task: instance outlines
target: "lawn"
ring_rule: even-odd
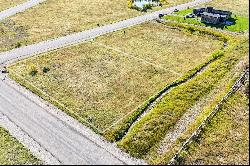
[[[188,18],[184,19],[184,16],[189,13],[192,13],[193,9],[189,9],[180,11],[173,13],[177,15],[168,15],[164,17],[165,19],[170,20],[176,21],[181,23],[185,23],[197,25],[213,27],[219,28],[224,30],[228,30],[234,32],[243,32],[249,29],[249,0],[240,0],[236,1],[232,0],[214,0],[210,2],[202,5],[199,7],[210,6],[211,6],[217,9],[226,10],[233,12],[232,19],[228,20],[235,23],[229,26],[219,25],[205,24],[200,22],[200,19],[194,18]]]
[[[0,165],[32,165],[36,164],[37,165],[42,163],[36,158],[21,144],[7,132],[7,131],[0,127]]]
[[[223,165],[249,165],[249,98],[247,89],[249,84],[247,84],[244,86],[232,96],[228,100],[223,106],[222,108],[205,128],[198,141],[191,144],[186,154],[183,158],[182,164],[189,165],[199,164],[206,165],[212,165],[216,164]]]
[[[0,5],[0,11],[2,11],[14,6],[25,2],[27,0],[1,0]]]
[[[12,21],[15,23],[14,27],[22,27],[27,35],[19,40],[15,40],[15,44],[13,45],[9,44],[4,46],[0,45],[0,50],[7,50],[15,48],[17,42],[19,46],[35,43],[45,40],[67,35],[73,33],[82,31],[107,24],[113,23],[119,21],[140,15],[143,13],[127,8],[127,0],[101,0],[103,1],[95,0],[90,1],[88,0],[48,0],[34,7],[7,19]],[[189,1],[190,0],[170,0],[168,5],[165,7]],[[155,8],[154,10],[161,9],[159,8]]]
[[[80,121],[90,124],[101,133],[126,115],[137,109],[143,102],[163,88],[167,84],[175,80],[201,63],[207,61],[211,53],[221,48],[222,42],[211,38],[198,35],[191,35],[180,30],[170,29],[163,25],[154,23],[146,23],[126,29],[125,35],[123,30],[99,37],[93,41],[62,49],[41,55],[41,56],[21,61],[9,67],[10,76],[62,109]],[[34,76],[30,76],[31,69],[39,72]],[[49,68],[49,72],[43,72],[44,67]],[[189,43],[197,43],[195,48]]]
[[[185,23],[197,25],[211,27],[215,27],[221,29],[230,31],[235,32],[244,32],[249,29],[249,18],[240,16],[235,16],[233,15],[231,19],[230,19],[227,21],[236,22],[231,25],[226,26],[222,25],[217,25],[202,23],[200,22],[200,18],[185,18],[182,16],[171,15],[167,15],[163,17],[167,20],[169,20],[176,21],[181,23]],[[182,12],[185,13],[185,11]],[[189,13],[188,11],[187,13]]]

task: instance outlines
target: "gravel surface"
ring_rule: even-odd
[[[75,44],[89,40],[101,35],[102,35],[115,31],[136,25],[145,22],[153,20],[158,18],[160,13],[161,14],[168,14],[172,13],[175,9],[182,10],[191,7],[199,5],[199,4],[211,1],[212,0],[195,0],[195,1],[168,8],[158,11],[140,16],[132,18],[115,23],[95,28],[81,32],[58,38],[41,42],[39,43],[30,45],[15,49],[6,52],[0,53],[0,64],[7,63],[5,62],[21,59],[38,54],[43,53],[60,48]]]
[[[0,122],[10,127],[6,128],[14,133],[23,131],[23,133],[29,133],[27,134],[12,134],[23,143],[38,157],[47,163],[54,163],[58,160],[62,164],[116,164],[120,165],[127,164],[146,164],[145,162],[131,158],[122,152],[114,145],[105,141],[100,137],[84,126],[58,109],[47,103],[29,91],[15,83],[15,82],[7,78],[0,80],[0,103],[5,103],[0,105],[0,111],[1,115],[9,119],[13,124],[9,125],[2,120]],[[18,126],[19,130],[15,129],[13,126]],[[38,154],[39,148],[43,151]],[[48,154],[44,154],[47,150]]]
[[[6,128],[35,154],[46,163],[77,164],[115,164],[119,165],[126,164],[147,164],[140,160],[133,159],[116,148],[116,146],[105,141],[90,130],[79,123],[75,120],[56,108],[40,99],[40,98],[12,81],[2,74],[0,74],[0,115],[1,119],[0,123]],[[176,9],[180,10],[210,1],[211,0],[196,0],[196,1],[180,5],[145,15],[118,22],[116,23],[74,34],[51,40],[45,41],[35,44],[19,48],[6,52],[0,53],[0,65],[27,57],[42,53],[88,40],[104,34],[128,27],[158,18],[158,14],[167,14],[172,12]],[[9,9],[0,13],[0,21],[8,17],[44,1],[45,0],[32,0],[25,3]]]

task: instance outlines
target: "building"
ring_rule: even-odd
[[[231,17],[232,13],[229,11],[217,10],[212,7],[208,7],[206,8],[197,8],[193,10],[193,14],[197,15],[195,16],[200,16],[201,18],[201,22],[212,24],[217,24],[224,23]]]

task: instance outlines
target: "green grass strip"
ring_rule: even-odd
[[[20,143],[14,138],[4,129],[0,127],[0,165],[35,165],[42,164],[40,160],[33,156],[29,150],[28,150]]]
[[[234,67],[240,58],[248,53],[249,48],[248,43],[248,39],[239,39],[231,43],[228,48],[224,51],[223,55],[215,61],[210,64],[205,71],[198,75],[188,82],[177,87],[163,97],[163,99],[146,115],[142,118],[120,142],[118,142],[118,146],[128,152],[133,156],[142,158],[144,156],[165,137],[166,133],[171,129],[186,111],[190,108],[195,105],[199,98],[203,97],[211,91],[219,81],[221,79]]]
[[[200,22],[200,20],[196,18],[184,18],[184,16],[167,15],[163,17],[167,20],[176,21],[180,23],[186,23],[196,25],[207,27],[213,27],[234,32],[243,32],[249,29],[249,18],[240,16],[233,16],[231,20],[235,19],[235,23],[231,25],[228,26],[220,25],[207,24]]]
[[[178,79],[170,84],[166,85],[167,86],[153,96],[152,96],[146,101],[137,109],[130,114],[124,117],[121,121],[104,132],[103,134],[106,139],[112,142],[121,140],[126,133],[132,125],[151,104],[160,96],[165,92],[172,88],[177,86],[185,82],[194,76],[205,67],[209,64],[223,55],[223,50],[218,50],[220,51],[215,51],[209,58],[207,62],[203,63],[191,70],[186,74],[182,77]],[[190,33],[199,32],[201,36],[202,35],[209,35],[215,37],[219,40],[221,40],[226,43],[230,41],[230,36],[224,34],[210,29],[204,29],[186,25],[182,25],[178,23],[163,23],[166,25],[176,27],[189,32]]]

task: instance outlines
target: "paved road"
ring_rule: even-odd
[[[43,108],[26,97],[18,91],[6,83],[1,78],[0,83],[0,112],[9,118],[9,119],[26,132],[46,149],[59,161],[63,164],[126,164],[126,161],[123,161],[113,154],[109,152],[103,147],[93,140],[87,136],[81,134],[58,118],[54,116]]]
[[[1,21],[8,17],[12,16],[16,14],[24,11],[27,10],[27,9],[39,4],[40,3],[45,1],[47,0],[30,0],[24,3],[8,9],[0,12],[0,21]]]
[[[151,13],[144,15],[125,20],[112,24],[107,25],[100,27],[95,28],[85,31],[58,38],[56,39],[44,41],[39,43],[19,48],[6,52],[0,53],[0,64],[3,63],[7,62],[14,59],[19,59],[50,51],[55,49],[60,48],[81,42],[91,39],[92,39],[98,36],[122,29],[138,24],[158,18],[159,14],[167,14],[172,13],[175,9],[182,10],[187,8],[188,7],[192,7],[205,2],[212,1],[210,0],[195,0],[195,1],[169,8]]]
[[[21,92],[9,86],[10,85],[1,79],[1,77],[4,75],[0,74],[0,113],[4,114],[7,117],[48,151],[59,161],[63,164],[125,164],[129,161],[105,148],[110,145],[104,143],[100,143],[100,141],[93,140],[93,137],[88,136],[89,131],[83,134],[67,123],[53,114],[49,113],[47,109],[37,104],[32,100],[28,98]],[[109,25],[70,35],[53,40],[46,41],[36,44],[16,49],[6,52],[0,53],[0,65],[12,60],[34,55],[81,42],[111,32],[157,18],[160,13],[166,14],[173,12],[174,9],[183,9],[197,5],[200,3],[209,1],[211,0],[196,0],[196,1],[152,13],[122,21]],[[5,17],[9,14],[0,13],[0,19]],[[9,9],[9,13],[11,13],[11,9]]]

